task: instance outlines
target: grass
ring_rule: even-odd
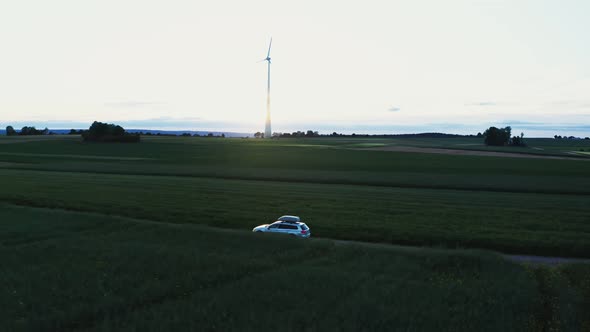
[[[590,257],[590,225],[588,221],[589,209],[586,197],[573,195],[535,195],[529,194],[395,188],[365,186],[333,185],[197,178],[52,172],[9,170],[0,170],[0,174],[4,179],[0,200],[11,202],[16,204],[94,212],[178,223],[190,223],[248,230],[259,224],[271,222],[281,214],[298,214],[309,224],[315,236],[367,241],[434,246],[485,248],[516,253]]]
[[[538,300],[536,311],[544,318],[536,321],[533,330],[558,331],[590,331],[590,265],[586,264],[580,264],[576,265],[567,265],[559,267],[528,267],[530,274],[534,277],[541,296]]]
[[[590,272],[587,265],[572,265],[549,268],[525,267],[510,263],[491,253],[469,250],[444,250],[439,248],[487,248],[513,253],[590,257],[590,188],[590,169],[583,157],[564,160],[526,159],[370,151],[371,147],[390,145],[482,149],[474,139],[293,139],[276,141],[227,139],[148,137],[138,144],[82,144],[78,138],[60,136],[35,139],[0,138],[0,260],[0,326],[10,331],[307,330],[589,331]],[[248,230],[284,214],[299,214],[309,224],[316,239],[305,241],[252,234]],[[559,155],[589,147],[588,141],[528,140],[543,150],[526,149],[520,152]],[[436,247],[411,249],[335,245],[322,237]]]
[[[590,193],[590,167],[585,167],[588,161],[519,159],[353,150],[340,148],[350,144],[380,144],[386,140],[351,140],[323,139],[267,141],[259,140],[188,138],[149,138],[139,144],[84,144],[75,139],[63,137],[25,143],[0,145],[0,175],[4,179],[0,200],[25,205],[104,213],[178,223],[197,223],[230,228],[248,229],[286,213],[300,215],[310,223],[315,235],[335,238],[417,245],[495,249],[512,253],[590,257],[590,226],[587,222],[590,211],[587,201]]]
[[[460,189],[494,191],[572,194],[590,194],[590,167],[586,167],[589,161],[504,158],[477,156],[458,156],[343,149],[342,145],[347,143],[332,139],[320,140],[283,140],[268,142],[258,140],[189,138],[150,138],[139,144],[121,144],[116,146],[99,144],[85,144],[73,139],[64,138],[44,141],[34,141],[23,144],[0,144],[0,161],[11,164],[0,165],[5,168],[122,174],[172,175],[226,178],[231,179],[276,180],[297,182],[332,183],[423,188]],[[323,142],[328,148],[309,147]]]
[[[471,331],[526,330],[538,320],[535,303],[542,299],[527,271],[496,256],[482,252],[454,252],[439,250],[382,249],[353,246],[336,246],[330,242],[319,240],[305,241],[274,236],[260,236],[246,232],[227,232],[195,226],[183,225],[178,226],[90,214],[3,205],[0,210],[0,257],[2,261],[0,297],[0,326],[9,331],[69,331],[254,330],[428,330]]]

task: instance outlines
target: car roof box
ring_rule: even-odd
[[[284,215],[277,219],[277,220],[281,221],[292,222],[300,222],[300,218],[298,216],[288,215]]]

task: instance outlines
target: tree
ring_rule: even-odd
[[[255,138],[264,138],[264,133],[260,132],[256,132],[254,135]]]
[[[491,127],[486,130],[483,134],[484,138],[484,141],[486,145],[500,146],[507,145],[510,140],[511,131],[511,127],[509,126],[501,129],[495,127]]]
[[[120,126],[112,124],[105,123],[94,121],[90,128],[82,133],[83,141],[108,142],[139,142],[140,138],[140,135],[133,135],[125,132],[124,128]]]
[[[7,126],[6,129],[6,135],[9,136],[13,136],[17,135],[17,133],[12,126]]]
[[[521,133],[520,136],[514,136],[510,141],[510,145],[515,146],[526,146],[526,145],[524,141],[524,133]]]

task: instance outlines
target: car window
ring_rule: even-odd
[[[278,227],[281,229],[287,229],[296,230],[298,229],[297,226],[293,225],[286,224],[282,224]]]
[[[268,227],[271,229],[278,228],[279,225],[277,224],[273,224]]]
[[[300,225],[302,230],[308,230],[309,229],[306,224],[302,224]]]

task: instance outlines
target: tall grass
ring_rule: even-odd
[[[455,247],[486,248],[516,253],[590,257],[590,226],[587,222],[590,212],[586,196],[544,195],[392,188],[380,187],[249,181],[153,176],[142,176],[0,170],[4,189],[0,194],[0,200],[26,205],[95,212],[179,223],[190,223],[248,230],[257,225],[271,222],[282,214],[294,214],[302,216],[311,227],[313,236],[392,243]]]
[[[9,331],[52,331],[83,330],[90,331],[232,330],[249,331],[342,330],[420,330],[474,331],[525,330],[535,315],[535,300],[540,296],[525,269],[487,253],[432,250],[385,249],[351,246],[336,246],[327,241],[290,239],[279,236],[261,236],[247,232],[223,232],[190,225],[161,225],[122,218],[3,205],[0,211],[0,258],[2,262],[0,277],[0,326]]]

